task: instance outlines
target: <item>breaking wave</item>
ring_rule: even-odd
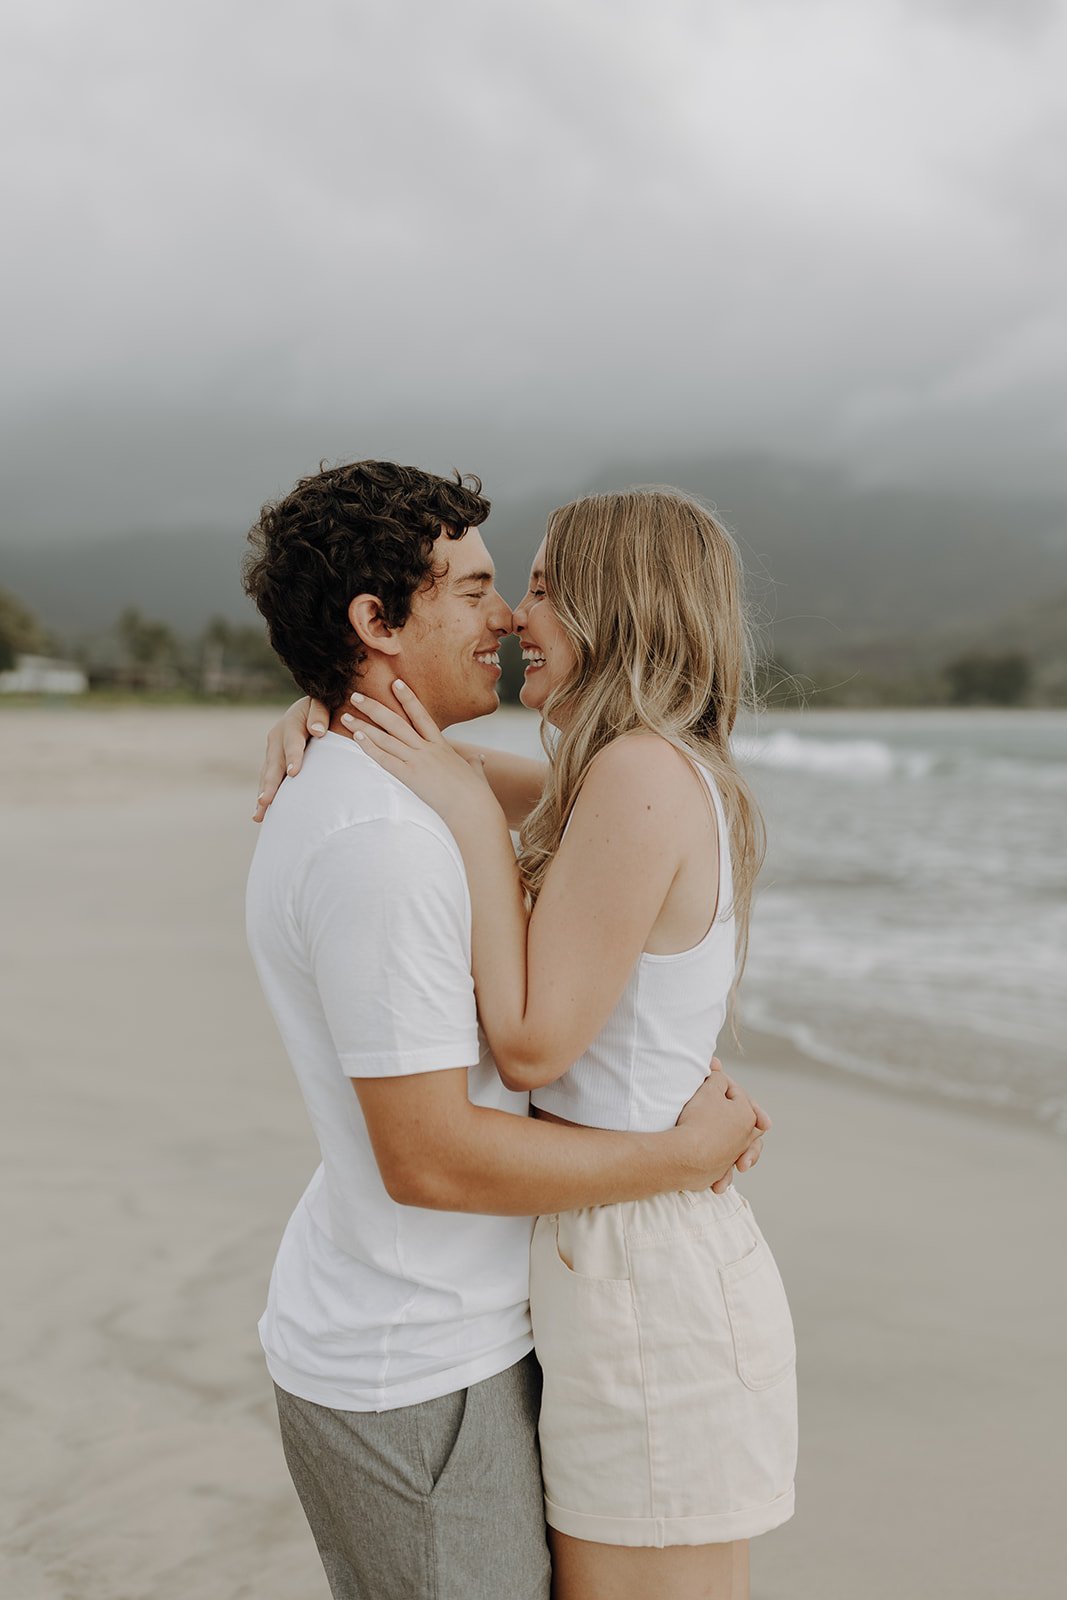
[[[756,766],[870,782],[898,778],[916,781],[933,777],[972,776],[975,780],[1002,786],[1020,784],[1045,790],[1067,790],[1067,765],[1062,762],[985,757],[972,751],[931,752],[897,746],[878,739],[830,739],[799,734],[780,728],[766,734],[744,734],[734,738],[734,751],[740,761]]]
[[[823,775],[836,775],[863,780],[879,780],[894,776],[921,778],[928,776],[936,766],[936,758],[928,753],[900,749],[876,739],[846,739],[832,740],[801,736],[787,730],[778,730],[765,735],[745,735],[735,740],[734,747],[738,759],[744,762],[784,770],[797,770]]]

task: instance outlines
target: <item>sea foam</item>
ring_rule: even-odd
[[[766,735],[744,735],[734,741],[734,750],[739,760],[776,769],[805,771],[820,775],[835,775],[858,780],[882,780],[895,776],[919,779],[929,775],[936,762],[931,753],[895,748],[878,739],[826,739],[799,735],[788,730],[777,730]]]

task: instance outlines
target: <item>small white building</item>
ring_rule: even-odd
[[[19,694],[80,694],[86,692],[89,685],[86,673],[77,664],[40,656],[22,654],[16,657],[16,667],[0,673],[0,693]]]

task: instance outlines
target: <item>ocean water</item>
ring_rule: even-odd
[[[1011,1107],[1067,1133],[1067,714],[974,711],[826,712],[768,717],[737,742],[768,822],[769,850],[758,896],[743,997],[751,1021],[788,1037],[815,1057],[862,1074],[992,1106]]]
[[[1012,1109],[1067,1134],[1067,712],[925,711],[814,711],[769,715],[740,731],[736,747],[764,810],[770,843],[756,902],[741,1005],[746,1021],[795,1042],[805,1053],[850,1072],[971,1102]],[[531,753],[540,750],[536,719],[511,710],[470,726],[469,737]]]

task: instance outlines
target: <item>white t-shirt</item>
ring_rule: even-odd
[[[533,1348],[527,1299],[530,1220],[425,1210],[397,1205],[383,1186],[352,1078],[398,1076],[466,1066],[470,1101],[525,1116],[528,1098],[504,1089],[477,1023],[470,959],[471,905],[461,856],[451,832],[436,814],[348,738],[329,733],[309,746],[300,778],[283,785],[262,825],[247,887],[247,936],[263,989],[293,1064],[323,1158],[290,1219],[280,1245],[259,1330],[271,1375],[281,1389],[335,1409],[384,1411],[450,1393],[503,1371]]]

